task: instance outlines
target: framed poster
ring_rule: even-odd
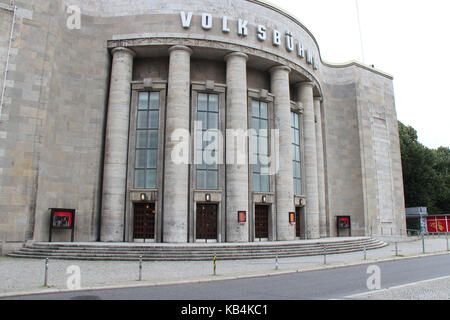
[[[54,208],[50,208],[51,213],[50,218],[49,243],[51,242],[52,236],[52,229],[67,229],[71,230],[71,240],[73,243],[74,237],[73,233],[74,229],[75,217],[75,209],[66,209]]]
[[[337,216],[337,232],[338,238],[340,235],[340,231],[343,230],[348,230],[348,236],[351,236],[351,217],[349,216]]]
[[[238,211],[238,222],[241,224],[245,224],[246,222],[246,211]]]

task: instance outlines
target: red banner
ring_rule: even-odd
[[[430,233],[442,233],[449,232],[450,226],[450,217],[442,216],[437,216],[435,217],[427,217],[427,231]]]

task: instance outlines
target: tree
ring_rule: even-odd
[[[406,207],[427,207],[430,214],[437,214],[450,213],[450,148],[442,147],[436,150],[430,149],[418,142],[417,132],[413,127],[404,125],[399,121],[399,132],[403,172],[403,176],[405,196],[405,203]]]

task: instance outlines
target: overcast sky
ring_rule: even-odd
[[[312,32],[318,42],[323,60],[333,63],[341,63],[353,60],[363,62],[363,50],[365,64],[374,64],[375,68],[394,76],[394,86],[398,119],[406,125],[410,125],[418,131],[419,141],[431,149],[441,146],[450,147],[450,0],[358,0],[363,43],[362,51],[356,11],[356,0],[270,0],[270,2],[292,14]]]

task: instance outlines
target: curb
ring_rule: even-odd
[[[370,264],[401,260],[423,258],[450,254],[450,252],[444,251],[446,252],[427,253],[404,257],[398,257],[384,258],[369,260],[364,260],[359,262],[346,264],[332,265],[328,266],[324,265],[300,270],[301,269],[287,271],[264,273],[252,275],[230,276],[217,278],[215,279],[209,279],[187,280],[150,283],[104,286],[100,286],[84,287],[80,289],[73,290],[67,289],[43,289],[34,291],[14,292],[2,294],[0,292],[0,298],[8,298],[20,296],[40,295],[60,293],[72,293],[88,291],[107,290],[124,289],[128,289],[146,287],[153,287],[177,285],[223,281],[269,277],[316,271],[327,270]]]

